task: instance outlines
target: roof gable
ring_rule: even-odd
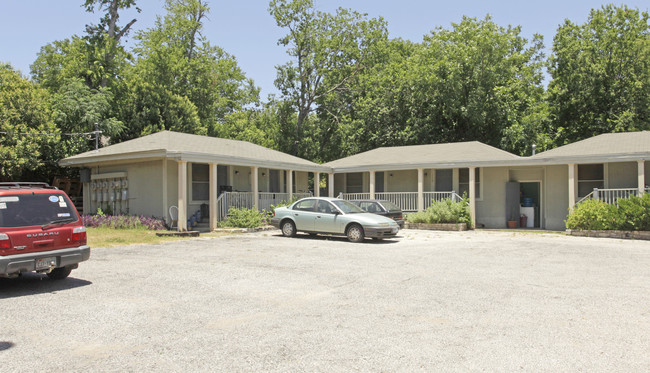
[[[324,164],[331,167],[336,171],[359,168],[381,170],[445,167],[461,167],[478,166],[490,164],[509,164],[522,158],[521,157],[477,141],[466,142],[390,147],[379,148]]]
[[[322,166],[310,161],[245,141],[226,139],[167,131],[162,131],[156,133],[80,154],[66,158],[61,161],[61,165],[69,165],[90,164],[98,162],[107,162],[125,158],[134,159],[150,157],[163,157],[196,162],[221,162],[239,165],[259,165],[269,167],[275,166],[292,167],[298,170],[319,170]]]
[[[641,158],[650,156],[650,131],[643,131],[639,132],[609,133],[600,135],[566,145],[540,153],[529,158],[532,160],[558,160],[595,159],[623,157],[628,158]]]

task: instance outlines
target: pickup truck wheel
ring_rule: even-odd
[[[64,279],[68,277],[72,270],[72,268],[64,267],[60,267],[52,270],[51,272],[47,273],[47,276],[51,279],[56,280],[60,280]]]
[[[282,233],[285,237],[292,237],[296,235],[296,230],[295,225],[291,220],[287,220],[282,223],[281,229]]]
[[[359,225],[358,224],[354,224],[350,226],[349,226],[347,230],[347,237],[349,241],[354,242],[361,242],[363,241],[365,236],[363,228]]]

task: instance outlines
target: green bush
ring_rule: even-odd
[[[644,194],[643,198],[634,196],[629,198],[617,200],[618,206],[595,200],[587,200],[577,205],[569,215],[566,221],[566,228],[571,229],[594,230],[650,230],[650,194]]]
[[[293,198],[285,201],[281,201],[279,202],[275,205],[271,205],[269,210],[265,212],[268,217],[268,220],[274,216],[274,212],[276,208],[281,207],[285,207],[290,205],[297,201],[299,198],[295,196]]]
[[[616,229],[618,218],[618,211],[616,206],[608,204],[604,202],[596,200],[586,200],[575,207],[568,217],[566,223],[567,229],[599,230]]]
[[[619,224],[617,229],[624,230],[637,230],[650,231],[650,194],[648,192],[641,197],[633,196],[627,199],[622,199],[618,201],[619,217]]]
[[[432,201],[431,205],[423,212],[412,213],[407,215],[407,221],[414,223],[425,223],[429,224],[450,223],[466,223],[471,229],[471,217],[466,197],[459,201],[452,201],[450,198],[442,201]]]
[[[267,221],[267,213],[258,211],[256,209],[240,208],[231,208],[229,211],[229,215],[227,219],[218,224],[222,227],[249,228],[253,228],[265,225]]]

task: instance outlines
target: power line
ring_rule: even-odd
[[[104,131],[97,131],[78,133],[32,133],[14,132],[0,131],[0,134],[9,135],[33,136],[84,136],[98,134],[100,134]]]

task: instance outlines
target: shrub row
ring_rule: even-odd
[[[82,215],[82,223],[87,227],[102,227],[118,229],[138,229],[161,230],[167,229],[166,228],[164,221],[157,218],[145,216],[112,215],[97,214],[99,215]]]
[[[471,217],[467,199],[465,197],[460,201],[453,201],[449,199],[441,201],[433,201],[431,205],[424,211],[408,214],[406,218],[408,222],[413,223],[440,224],[438,223],[466,223],[468,228],[471,228]]]
[[[596,200],[587,200],[577,205],[569,215],[566,221],[566,229],[596,230],[615,230],[638,231],[650,231],[650,194],[647,193],[640,197],[633,196],[626,199],[619,199],[616,205],[608,204],[604,202]]]
[[[266,224],[268,216],[267,212],[260,212],[255,209],[243,208],[231,208],[227,219],[219,223],[220,227],[252,228],[258,227]]]

